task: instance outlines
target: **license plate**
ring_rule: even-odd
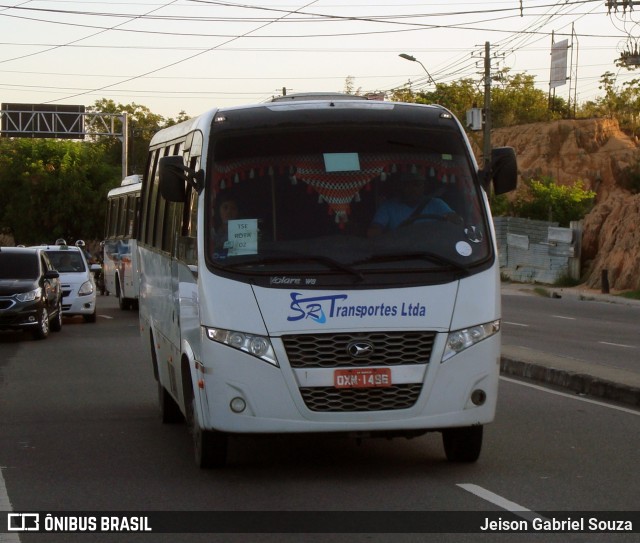
[[[355,368],[353,369],[342,369],[334,371],[334,388],[378,388],[389,387],[392,385],[391,378],[391,368]]]

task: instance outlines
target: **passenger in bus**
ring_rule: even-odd
[[[386,200],[379,206],[370,225],[367,233],[368,237],[375,237],[387,231],[394,230],[415,220],[415,222],[433,220],[425,215],[439,215],[453,220],[458,216],[445,201],[438,197],[425,194],[427,180],[419,174],[406,172],[396,174],[389,181],[397,190],[397,195]]]
[[[225,244],[228,240],[228,221],[239,218],[239,206],[235,195],[230,191],[222,191],[217,194],[211,225],[212,224],[210,235],[213,242],[213,253],[216,258],[222,258],[226,257],[227,251]]]

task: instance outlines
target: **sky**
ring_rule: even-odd
[[[554,89],[557,96],[583,103],[604,95],[599,82],[605,71],[616,74],[618,88],[640,74],[615,64],[622,51],[638,49],[640,7],[623,9],[621,0],[609,11],[606,0],[464,0],[458,2],[429,0],[252,0],[227,2],[208,0],[138,0],[133,2],[88,0],[0,0],[0,103],[92,105],[103,97],[121,104],[137,103],[166,118],[177,117],[182,110],[191,117],[212,108],[261,102],[284,92],[344,92],[348,80],[355,92],[386,92],[409,85],[414,90],[434,90],[434,84],[471,79],[483,88],[485,44],[489,44],[492,74],[508,67],[511,74],[524,73],[534,76],[536,87],[549,92],[552,41],[569,40],[567,83]],[[416,63],[399,57],[403,53],[416,57]]]

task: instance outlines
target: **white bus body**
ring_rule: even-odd
[[[411,437],[429,431],[441,431],[447,459],[474,462],[480,453],[483,425],[493,420],[496,406],[500,355],[500,288],[495,239],[485,188],[491,176],[478,168],[463,129],[455,117],[442,107],[333,97],[287,99],[252,106],[217,109],[157,133],[151,142],[148,169],[144,177],[139,234],[141,332],[157,378],[163,421],[168,422],[185,417],[194,437],[196,460],[201,467],[224,465],[229,434],[326,432]],[[377,210],[409,176],[431,193],[396,230],[373,233],[370,227]],[[510,191],[516,182],[515,153],[508,147],[492,152],[495,193]],[[238,214],[224,226],[217,221],[225,214],[215,207],[233,195]],[[434,199],[444,201],[451,212],[443,218],[428,210]]]
[[[139,272],[136,230],[142,184],[142,175],[133,175],[125,177],[120,186],[109,191],[107,198],[107,211],[105,231],[105,237],[103,245],[103,275],[106,292],[117,296],[121,310],[137,306],[139,295]]]

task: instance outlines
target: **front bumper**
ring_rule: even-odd
[[[0,309],[0,329],[19,329],[31,327],[37,325],[41,307],[38,302],[32,302],[22,303],[13,301],[12,305],[6,309]]]
[[[62,304],[63,316],[83,315],[89,315],[95,313],[96,309],[96,298],[95,291],[92,295],[82,296],[65,291],[63,294]]]

